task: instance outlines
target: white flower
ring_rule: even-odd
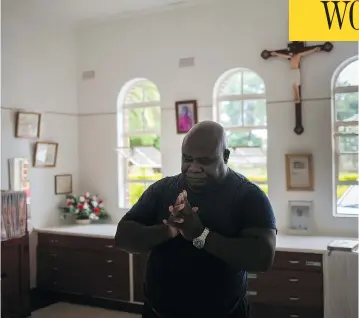
[[[98,202],[97,201],[93,201],[91,202],[94,207],[96,208],[98,206]]]
[[[79,199],[80,202],[84,202],[85,200],[84,196],[80,196]]]
[[[93,220],[97,220],[100,218],[97,216],[93,213],[92,212],[89,216],[90,219]]]
[[[83,205],[83,209],[86,210],[90,207],[89,206],[87,202]]]
[[[103,202],[102,204],[101,202],[98,206],[99,208],[103,208],[104,206]]]
[[[78,214],[80,210],[78,208],[77,210],[76,208],[75,213]]]
[[[87,192],[85,194],[87,198],[91,195],[89,194],[91,193]]]

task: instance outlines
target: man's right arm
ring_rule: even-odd
[[[115,240],[116,246],[122,250],[132,253],[145,253],[149,251],[155,246],[165,242],[171,238],[168,227],[164,224],[156,224],[159,204],[158,191],[155,189],[160,185],[156,182],[146,190],[135,205],[130,210],[121,220],[118,225]]]

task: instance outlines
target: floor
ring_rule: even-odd
[[[99,318],[97,317],[106,318],[140,318],[140,315],[125,313],[117,311],[108,310],[100,308],[79,305],[64,303],[57,303],[46,307],[32,312],[31,318],[64,318],[62,317],[71,318]]]

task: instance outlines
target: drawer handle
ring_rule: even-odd
[[[113,263],[113,260],[107,260],[107,263]]]
[[[290,280],[289,278],[289,282],[299,282],[299,279],[295,278],[291,278]]]
[[[106,248],[113,248],[113,245],[105,245]]]
[[[299,261],[291,260],[288,262],[291,264],[299,264],[300,262]]]
[[[248,279],[257,279],[257,274],[248,273],[247,276]]]
[[[51,240],[51,243],[58,243],[58,240]]]
[[[305,262],[306,266],[321,267],[321,262],[307,261]]]
[[[59,270],[57,269],[59,268],[55,267],[54,266],[53,271],[57,271],[56,272]]]
[[[300,318],[300,315],[294,314],[290,314],[290,318]]]
[[[247,295],[250,296],[257,296],[258,294],[258,292],[256,291],[247,291]]]
[[[107,293],[112,293],[112,290],[106,290]]]
[[[106,276],[109,278],[110,278],[114,277],[111,275]]]
[[[50,253],[49,256],[53,257],[57,257],[57,254],[55,253]]]
[[[289,300],[293,301],[297,301],[301,299],[298,297],[290,297]]]

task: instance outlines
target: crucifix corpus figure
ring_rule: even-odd
[[[262,58],[267,59],[271,57],[279,57],[287,59],[290,63],[291,73],[291,78],[294,95],[296,119],[296,125],[294,129],[294,132],[299,135],[303,133],[304,129],[302,123],[301,96],[301,77],[300,68],[301,60],[304,56],[312,54],[316,52],[324,51],[329,52],[332,50],[333,46],[331,43],[327,42],[322,45],[306,46],[304,42],[299,41],[289,42],[287,49],[275,50],[271,51],[265,50],[261,53]]]

